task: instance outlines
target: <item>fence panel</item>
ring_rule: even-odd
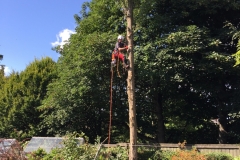
[[[204,153],[216,153],[216,152],[229,154],[230,155],[234,157],[240,156],[240,145],[236,144],[188,144],[183,147],[185,147],[184,149],[190,150],[194,148],[198,150],[199,152]],[[180,147],[178,144],[172,143],[161,143],[157,144],[138,144],[135,146],[144,147],[151,147],[163,150],[167,150],[176,151],[181,148]],[[119,143],[117,144],[104,144],[103,147],[118,147],[116,146],[127,147],[128,149],[129,144],[127,143]]]

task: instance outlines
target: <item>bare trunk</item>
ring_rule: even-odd
[[[135,95],[135,89],[134,70],[134,63],[133,44],[133,32],[132,28],[133,18],[133,1],[131,0],[127,0],[127,15],[127,36],[129,51],[128,49],[129,55],[129,57],[128,57],[130,64],[130,68],[128,72],[127,85],[127,89],[129,108],[129,119],[130,135],[129,154],[129,160],[137,160],[137,145],[136,147],[137,141],[137,131],[136,114]]]
[[[218,140],[219,144],[226,144],[227,142],[227,134],[226,130],[227,122],[227,118],[224,112],[225,106],[224,102],[225,98],[225,91],[226,93],[225,87],[225,83],[221,80],[219,80],[219,90],[218,95],[219,93],[218,100],[218,113],[219,111],[218,115],[219,119],[218,118],[219,134]]]
[[[219,135],[218,140],[219,144],[226,144],[227,142],[227,138],[226,140],[227,136],[226,127],[227,121],[226,116],[223,116],[220,112],[219,114],[218,124],[219,128]]]
[[[160,94],[159,93],[156,97],[155,102],[156,100],[155,108],[156,106],[156,114],[158,119],[157,122],[157,142],[160,143],[164,143],[165,141],[165,130],[163,116],[163,112],[162,99],[162,95]]]

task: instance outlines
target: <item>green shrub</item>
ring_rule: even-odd
[[[235,157],[234,160],[240,160],[240,157]]]
[[[66,138],[63,142],[64,148],[54,148],[48,155],[43,149],[39,149],[32,153],[27,155],[28,160],[74,160],[79,159],[88,160],[92,160],[96,158],[99,160],[128,160],[129,158],[128,156],[129,148],[121,147],[120,146],[116,147],[112,147],[106,148],[101,146],[100,137],[98,137],[94,145],[86,143],[79,146],[77,145],[76,140],[78,134],[74,133],[68,135],[67,133]],[[214,153],[204,154],[200,153],[195,149],[190,150],[181,149],[177,151],[170,151],[168,150],[164,151],[157,148],[152,148],[138,147],[138,160],[240,160],[240,157],[233,158],[232,156],[222,153]],[[80,136],[83,137],[83,135]]]
[[[129,159],[128,154],[128,150],[126,148],[118,146],[119,147],[106,148],[102,148],[97,158],[99,160],[127,160]]]
[[[208,160],[233,160],[235,159],[231,156],[227,154],[223,153],[207,153],[209,154],[205,154],[205,155],[207,159]]]
[[[48,154],[43,157],[42,160],[53,160],[51,159],[58,160],[74,160],[78,159],[89,160],[93,160],[96,155],[98,160],[127,160],[128,158],[128,150],[125,148],[118,146],[120,147],[108,148],[100,148],[101,143],[100,142],[100,137],[97,138],[95,145],[90,144],[86,143],[79,146],[78,146],[76,142],[76,138],[77,134],[73,133],[74,134],[67,134],[66,138],[63,142],[64,147],[62,148],[58,148],[54,149]]]
[[[138,147],[138,151],[137,149],[138,155],[138,160],[145,160],[152,156],[156,151],[154,148],[148,148],[142,147]]]
[[[59,149],[57,148],[55,150],[54,148],[51,152],[51,153],[48,154],[43,157],[42,160],[62,160],[61,153]]]
[[[174,151],[166,150],[167,151],[161,150],[157,150],[151,158],[151,160],[170,160],[171,158],[175,153]]]
[[[188,151],[190,150],[182,150],[176,151],[172,157],[171,156],[171,160],[206,160],[206,158],[204,154],[199,153],[196,149],[191,149],[193,150]]]
[[[87,143],[83,144],[78,146],[76,141],[77,141],[76,139],[79,135],[76,133],[68,133],[63,141],[63,148],[57,148],[53,150],[47,155],[42,159],[45,160],[51,159],[58,160],[70,160],[83,159],[87,160],[94,159],[94,153],[96,152],[96,148],[94,145],[90,145]],[[80,135],[83,136],[85,135]]]
[[[47,155],[46,151],[44,149],[40,148],[39,149],[31,153],[28,153],[27,155],[27,159],[30,160],[42,160],[43,157]]]

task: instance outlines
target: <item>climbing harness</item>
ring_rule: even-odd
[[[112,71],[115,66],[116,66],[116,68],[117,74],[119,78],[123,78],[122,77],[120,74],[119,69],[120,55],[119,57],[120,53],[118,53],[120,52],[116,53],[117,54],[117,58],[115,59],[114,53],[112,53],[112,64],[115,60],[116,61],[113,66],[113,64],[111,65],[111,69]],[[127,72],[129,67],[127,67],[125,66],[130,64],[129,63],[128,59],[125,59],[123,65],[122,63],[123,67],[123,73],[124,75],[126,71]],[[115,64],[116,62],[116,65]]]

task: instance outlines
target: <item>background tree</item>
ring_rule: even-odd
[[[49,95],[41,109],[44,110],[42,127],[48,129],[48,133],[54,135],[63,135],[68,131],[75,131],[87,133],[92,143],[98,134],[105,139],[108,135],[109,114],[110,78],[110,66],[111,56],[108,50],[113,48],[117,37],[117,32],[121,33],[123,27],[117,22],[119,22],[123,13],[118,9],[116,3],[110,0],[108,1],[92,1],[91,5],[85,4],[85,7],[89,7],[90,13],[84,11],[80,13],[85,13],[80,17],[75,14],[78,24],[76,31],[77,33],[71,36],[69,43],[60,50],[61,57],[59,58],[58,65],[59,79],[50,86],[49,91]],[[128,111],[122,109],[127,105],[121,99],[122,95],[126,95],[123,90],[119,90],[122,88],[122,82],[116,81],[115,80],[114,85],[115,90],[113,94],[117,97],[114,101],[114,105],[113,116],[115,117],[113,121],[113,136],[118,135],[115,140],[113,137],[113,144],[116,139],[124,139],[122,138],[126,137],[122,135],[123,131],[117,122],[124,123],[123,128],[125,128],[125,122],[122,118],[123,113]]]
[[[231,55],[236,49],[236,42],[232,40],[233,30],[225,25],[227,21],[234,25],[238,25],[238,17],[232,15],[239,14],[239,4],[235,2],[221,1],[214,2],[205,0],[199,1],[182,0],[180,1],[152,0],[150,1],[139,1],[134,10],[134,40],[136,87],[136,98],[138,129],[138,141],[145,142],[177,142],[187,139],[189,143],[224,143],[233,142],[229,132],[238,133],[234,126],[239,122],[236,118],[230,122],[229,114],[234,113],[240,109],[236,106],[239,102],[236,97],[239,90],[239,82],[235,80],[239,75],[239,67],[232,68],[234,61]],[[50,85],[48,97],[41,109],[44,110],[42,127],[48,130],[48,134],[64,134],[68,131],[81,131],[87,133],[92,140],[98,135],[106,137],[108,125],[109,103],[109,92],[110,70],[109,66],[110,56],[107,51],[112,47],[118,34],[126,32],[126,23],[121,6],[118,2],[102,1],[94,1],[84,4],[82,16],[74,15],[77,23],[76,33],[63,48],[57,48],[61,55],[58,64],[59,80]],[[126,98],[126,81],[114,78],[113,109],[113,132],[112,136],[113,142],[128,141],[128,134],[129,127],[127,116],[128,110],[123,108],[127,107]],[[211,119],[218,119],[218,127],[211,123]]]
[[[233,109],[235,104],[230,104],[231,100],[236,93],[238,87],[238,83],[233,75],[239,75],[237,69],[233,69],[233,60],[231,55],[235,49],[235,43],[231,41],[233,35],[231,29],[224,27],[226,22],[230,22],[235,25],[239,22],[237,17],[232,15],[239,14],[239,4],[235,2],[219,1],[217,3],[210,1],[190,1],[186,0],[178,1],[153,1],[143,2],[137,16],[136,28],[137,32],[135,41],[138,46],[136,51],[138,68],[139,72],[137,82],[144,83],[135,85],[141,88],[139,94],[150,104],[157,106],[146,111],[152,110],[151,118],[154,129],[147,132],[153,131],[151,138],[157,139],[161,142],[165,137],[170,141],[179,141],[179,139],[188,139],[194,135],[198,135],[193,139],[187,140],[191,143],[197,143],[203,130],[209,130],[216,137],[215,141],[207,136],[201,139],[201,143],[216,143],[218,138],[219,143],[226,143],[226,138],[223,138],[229,125],[227,121],[228,114]],[[219,137],[217,136],[216,131],[210,122],[211,117],[219,118]],[[171,137],[165,136],[164,131],[169,132],[167,135],[178,135],[175,140]],[[144,117],[143,109],[146,108],[141,108],[140,114]],[[139,101],[141,106],[143,101]],[[145,128],[143,125],[138,127]],[[145,82],[140,80],[145,79]]]
[[[143,1],[139,0],[137,4],[134,0],[134,19],[133,23],[134,35],[134,53],[136,108],[137,106],[136,116],[138,124],[137,132],[138,136],[137,142],[171,142],[175,143],[185,140],[189,143],[236,143],[240,142],[239,131],[239,78],[240,74],[238,65],[234,67],[235,61],[232,54],[236,52],[238,40],[237,36],[238,28],[232,26],[238,26],[239,20],[240,5],[237,1],[219,0],[213,1],[203,0],[199,1],[185,0],[174,1],[164,0],[153,0]],[[53,63],[47,62],[49,70],[45,76],[38,69],[41,65],[32,65],[22,73],[13,73],[4,79],[0,94],[4,95],[0,99],[1,114],[0,129],[2,135],[11,135],[14,128],[28,135],[63,135],[69,131],[85,132],[90,138],[90,143],[99,135],[104,139],[108,136],[110,83],[110,66],[111,56],[109,52],[114,46],[118,34],[126,34],[126,17],[124,17],[122,5],[118,1],[104,0],[94,0],[88,3],[84,3],[80,15],[74,15],[77,23],[76,34],[72,35],[68,43],[62,47],[58,46],[56,50],[61,55],[55,67],[49,67]],[[122,142],[129,142],[129,128],[126,75],[119,78],[114,73],[113,90],[113,109],[111,143]],[[46,80],[42,77],[54,77],[57,76],[54,82],[50,84],[46,96],[46,85],[51,82],[52,78]]]
[[[5,84],[4,84],[0,100],[1,104],[2,111],[1,124],[2,133],[5,134],[1,136],[8,136],[14,137],[23,138],[35,135],[41,135],[40,131],[39,131],[37,126],[41,121],[40,117],[40,113],[37,109],[41,104],[41,102],[45,97],[47,91],[46,89],[51,80],[56,77],[55,72],[55,62],[53,62],[51,58],[46,57],[40,60],[36,60],[29,65],[28,65],[26,69],[20,73],[13,72],[6,80]]]

